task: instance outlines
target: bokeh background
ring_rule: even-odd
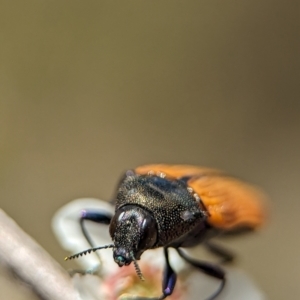
[[[90,196],[109,200],[121,173],[125,170],[146,163],[187,163],[220,168],[260,186],[269,194],[271,211],[267,226],[258,234],[230,241],[230,248],[239,253],[238,265],[252,277],[270,299],[299,299],[300,258],[299,253],[300,171],[299,30],[299,1],[253,0],[182,1],[167,0],[163,1],[0,1],[0,206],[61,263],[65,254],[56,241],[50,227],[52,215],[61,206],[74,198]],[[3,274],[0,281],[0,299],[34,299],[28,290],[19,287]]]

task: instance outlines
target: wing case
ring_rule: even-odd
[[[259,189],[238,179],[231,177],[220,171],[204,167],[200,167],[189,165],[178,165],[154,164],[137,167],[134,171],[138,174],[144,175],[150,173],[158,174],[163,173],[166,177],[180,179],[184,178],[189,186],[197,193],[208,212],[209,216],[207,222],[213,227],[225,230],[233,230],[244,227],[254,229],[262,225],[265,219],[265,214],[266,197]]]

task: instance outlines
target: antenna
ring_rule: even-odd
[[[114,244],[111,244],[103,246],[100,247],[90,248],[86,250],[75,254],[70,256],[65,257],[65,261],[77,258],[79,258],[79,256],[83,256],[84,255],[92,253],[90,252],[95,252],[95,251],[103,249],[112,248],[114,247]]]
[[[143,281],[145,280],[143,276],[139,266],[133,254],[133,252],[130,252],[131,257],[133,261],[136,272],[139,278]]]

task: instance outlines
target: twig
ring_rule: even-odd
[[[58,300],[80,300],[79,294],[74,288],[69,275],[49,254],[28,235],[7,215],[0,209],[0,263],[17,275],[21,280],[30,286],[33,290],[41,299]]]

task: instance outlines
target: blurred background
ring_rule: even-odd
[[[146,163],[186,163],[219,168],[262,187],[270,197],[270,218],[265,228],[257,234],[230,241],[229,247],[239,254],[238,266],[249,274],[270,299],[299,299],[300,258],[299,253],[300,169],[299,32],[299,1],[221,1],[165,1],[1,1],[0,22],[0,206],[56,259],[64,265],[63,259],[66,254],[60,247],[51,230],[51,219],[56,210],[64,204],[78,197],[97,197],[109,200],[121,174],[127,169]],[[8,277],[2,275],[0,282],[0,299],[34,299],[29,291],[15,285]]]

